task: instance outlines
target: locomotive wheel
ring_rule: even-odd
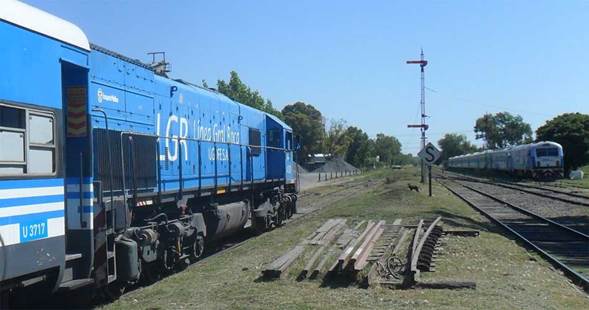
[[[204,241],[204,237],[200,234],[198,234],[192,248],[191,258],[195,261],[199,259],[203,256],[204,252],[205,243]]]
[[[142,268],[141,277],[141,281],[148,285],[156,282],[160,280],[161,279],[161,275],[160,268],[158,268],[156,264],[150,263]]]
[[[263,218],[257,217],[254,219],[255,223],[254,227],[257,233],[260,234],[265,232],[269,230],[270,228],[271,223],[271,219],[270,216],[268,216]]]
[[[175,266],[177,262],[177,258],[175,254],[173,253],[173,249],[167,248],[169,249],[167,249],[163,251],[163,255],[161,259],[161,265],[164,272],[169,273],[173,271]]]
[[[10,301],[12,300],[11,291],[12,290],[6,290],[1,292],[0,293],[0,309],[9,309],[10,307]]]
[[[274,218],[273,216],[275,226],[277,227],[282,225],[283,224],[284,214],[284,208],[280,207],[275,214]]]
[[[114,282],[106,286],[103,290],[104,295],[109,299],[114,301],[124,294],[125,290],[126,290],[127,284],[126,282],[118,281],[114,281]]]

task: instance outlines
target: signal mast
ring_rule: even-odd
[[[406,64],[417,64],[420,66],[421,76],[421,98],[420,102],[421,108],[421,124],[417,125],[408,125],[408,128],[420,128],[421,134],[421,149],[424,149],[426,144],[426,132],[429,127],[426,123],[427,116],[425,110],[425,76],[424,69],[428,62],[424,57],[423,49],[421,49],[420,60],[410,60],[406,61]],[[425,183],[425,164],[423,160],[421,160],[421,183]]]

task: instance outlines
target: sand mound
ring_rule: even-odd
[[[315,173],[336,172],[354,171],[359,169],[347,162],[342,158],[335,158],[333,159],[328,161],[322,166],[312,171]]]
[[[300,173],[309,173],[309,171],[300,165],[298,164],[296,164],[295,169],[298,169],[294,171],[298,171]]]

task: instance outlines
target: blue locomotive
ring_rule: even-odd
[[[498,150],[490,150],[448,158],[448,168],[468,170],[490,170],[506,172],[512,175],[531,177],[537,179],[559,178],[563,176],[563,150],[561,145],[557,143],[549,141],[520,145]]]
[[[181,80],[172,80],[145,64],[89,43],[84,33],[75,25],[15,0],[0,3],[0,66],[3,72],[0,76],[0,293],[41,282],[54,290],[72,290],[83,287],[106,288],[117,292],[130,283],[171,270],[191,259],[198,259],[203,253],[206,242],[242,231],[249,221],[256,230],[263,231],[280,224],[296,211],[296,176],[293,159],[293,134],[291,128],[276,117],[233,101],[219,93]]]

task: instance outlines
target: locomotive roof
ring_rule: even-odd
[[[124,61],[138,66],[148,70],[153,71],[153,69],[148,64],[144,63],[137,59],[135,59],[128,57],[116,52],[92,43],[90,45],[90,49],[101,52],[110,56],[120,59]]]
[[[80,28],[69,22],[58,17],[19,1],[11,0],[3,0],[0,12],[0,19],[21,27],[44,35],[72,45],[90,52],[90,45],[86,36]]]
[[[290,126],[285,123],[279,118],[274,115],[267,113],[265,113],[267,116],[277,123],[282,127],[289,130],[292,130]]]

